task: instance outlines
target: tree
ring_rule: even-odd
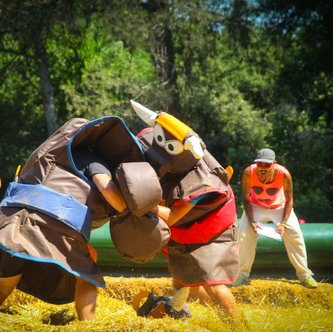
[[[0,1],[0,70],[1,74],[0,85],[0,104],[1,118],[0,155],[2,166],[2,177],[5,184],[12,179],[17,164],[22,164],[31,151],[39,145],[41,141],[56,129],[60,113],[59,107],[62,103],[59,93],[59,77],[65,80],[76,71],[72,71],[69,58],[72,57],[72,63],[79,64],[70,52],[59,54],[65,49],[61,48],[63,39],[65,43],[69,41],[68,34],[72,35],[71,41],[76,40],[76,45],[72,49],[78,49],[79,37],[78,31],[70,20],[72,14],[76,11],[84,14],[84,10],[88,10],[89,2],[86,2],[86,7],[82,8],[77,5],[81,2],[53,1]],[[61,68],[59,58],[66,68]],[[66,47],[74,45],[69,43]]]
[[[286,62],[284,71],[281,74],[281,78],[279,84],[294,92],[299,104],[308,106],[311,115],[311,119],[315,120],[325,114],[330,123],[333,119],[332,113],[330,109],[333,101],[332,97],[333,75],[333,42],[331,33],[333,29],[332,14],[333,16],[333,5],[330,1],[319,0],[314,2],[293,0],[291,1],[284,0],[274,1],[261,0],[259,3],[259,9],[265,16],[265,23],[270,34],[275,37],[278,42],[282,43],[287,52],[291,51]]]
[[[53,133],[58,127],[58,118],[55,92],[55,88],[51,78],[52,65],[49,64],[51,55],[49,54],[48,43],[52,36],[56,26],[67,27],[67,34],[71,28],[76,35],[82,27],[81,22],[90,17],[90,12],[96,10],[94,6],[94,1],[86,1],[83,7],[80,1],[37,0],[33,2],[16,0],[12,1],[5,0],[1,3],[0,12],[1,17],[0,24],[0,33],[3,41],[0,49],[0,53],[6,53],[24,58],[30,70],[36,70],[36,74],[39,78],[43,107],[48,133],[49,134]],[[78,30],[75,26],[75,23],[79,25]],[[8,40],[12,47],[8,47]],[[4,70],[9,67],[4,65]],[[81,21],[77,18],[81,16]]]
[[[149,54],[143,49],[137,48],[125,47],[126,43],[121,40],[117,40],[109,31],[106,24],[106,18],[96,15],[91,21],[85,32],[82,42],[80,52],[84,65],[83,64],[81,75],[77,79],[62,84],[61,88],[65,95],[67,103],[66,107],[69,117],[77,116],[92,119],[102,116],[115,115],[122,117],[132,128],[139,128],[140,120],[135,118],[129,102],[130,99],[144,99],[151,100],[153,94],[152,90],[157,80],[154,70],[154,67]]]

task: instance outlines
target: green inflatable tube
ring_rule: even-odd
[[[312,223],[310,224],[304,224],[300,225],[304,238],[307,250],[308,260],[308,264],[310,268],[322,268],[333,269],[333,223]],[[122,258],[115,248],[110,238],[109,225],[105,224],[104,226],[92,232],[90,242],[98,253],[98,265],[107,269],[114,267],[166,268],[167,264],[167,260],[160,254],[153,260],[144,264],[139,264],[130,262]],[[291,267],[283,242],[260,236],[259,235],[258,240],[255,262],[252,268],[286,268]]]

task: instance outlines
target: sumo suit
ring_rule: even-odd
[[[169,270],[173,278],[182,285],[192,287],[204,285],[233,284],[239,273],[239,256],[236,229],[236,212],[234,196],[228,181],[228,176],[225,170],[208,151],[202,141],[192,129],[171,115],[163,112],[158,114],[133,101],[132,106],[140,118],[151,127],[141,131],[137,136],[142,145],[146,159],[158,174],[163,192],[163,202],[165,206],[170,207],[179,205],[185,201],[193,204],[193,208],[183,217],[170,227],[171,233],[171,239],[163,250],[169,261]]]
[[[17,288],[40,299],[50,303],[59,304],[71,302],[74,298],[76,276],[100,288],[105,286],[101,272],[89,253],[88,244],[91,229],[97,228],[111,220],[111,231],[113,240],[117,243],[117,235],[123,231],[123,224],[135,226],[126,234],[132,244],[127,248],[126,257],[137,262],[144,262],[152,258],[168,242],[170,231],[166,224],[160,219],[148,212],[161,201],[161,188],[156,174],[149,164],[145,162],[141,146],[135,137],[120,118],[111,116],[90,121],[83,119],[73,119],[67,122],[32,153],[24,166],[17,182],[11,182],[1,203],[0,224],[0,277],[6,277],[2,272],[5,268],[6,258],[11,257],[24,262],[22,276]],[[119,214],[106,201],[96,187],[77,167],[73,155],[77,148],[93,149],[107,164],[111,172],[113,180],[118,184],[128,207],[125,213]],[[142,180],[145,184],[146,194],[142,196]],[[137,171],[143,175],[138,179],[136,175]]]

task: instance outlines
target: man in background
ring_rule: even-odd
[[[307,267],[307,255],[303,236],[296,216],[293,209],[293,193],[292,178],[288,170],[284,167],[276,163],[275,156],[275,152],[270,149],[266,148],[259,151],[253,164],[247,167],[243,173],[242,182],[242,194],[244,206],[244,210],[240,221],[238,238],[240,247],[240,274],[233,286],[237,287],[249,283],[249,277],[254,260],[258,236],[257,229],[261,227],[259,223],[265,223],[272,221],[276,226],[276,230],[281,236],[284,242],[290,262],[296,270],[296,274],[302,285],[309,288],[316,288],[319,284],[312,278],[313,272]]]

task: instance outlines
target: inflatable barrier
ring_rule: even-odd
[[[311,223],[300,225],[304,237],[307,250],[309,268],[322,268],[333,269],[333,223]],[[143,265],[130,262],[122,258],[115,248],[111,240],[109,230],[109,225],[107,224],[102,227],[92,232],[90,242],[98,252],[98,265],[104,268],[121,267],[162,268],[167,266],[167,260],[160,254],[153,260]],[[259,235],[257,247],[256,257],[253,268],[284,268],[291,267],[283,242],[260,236]]]

